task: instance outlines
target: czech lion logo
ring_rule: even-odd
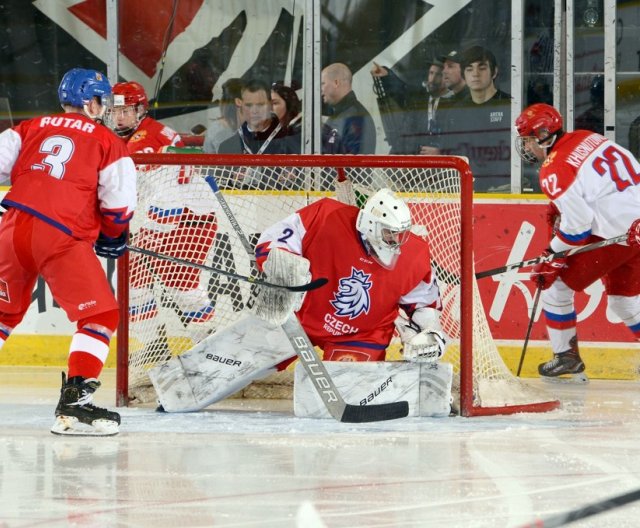
[[[370,279],[370,274],[367,274],[352,267],[351,276],[339,279],[338,293],[334,293],[334,299],[330,304],[336,309],[335,316],[349,316],[350,319],[354,319],[362,313],[368,313],[370,306],[370,301],[369,290],[372,286]]]

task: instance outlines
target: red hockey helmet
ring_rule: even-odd
[[[533,138],[538,145],[544,149],[550,148],[563,128],[563,119],[559,112],[553,107],[549,105],[541,103],[536,103],[526,108],[516,120],[515,125],[519,136],[516,140],[516,149],[523,160],[530,162],[534,162],[538,160],[526,147],[527,138]]]
[[[549,105],[541,103],[537,103],[530,106],[524,110],[516,120],[516,128],[520,136],[535,136],[539,142],[544,142],[547,138],[563,129],[563,119],[559,112],[553,107]]]
[[[138,127],[141,121],[145,116],[149,107],[147,95],[141,83],[133,82],[123,82],[115,84],[112,89],[113,97],[113,113],[107,116],[106,122],[120,137],[129,137]]]
[[[112,90],[114,97],[114,106],[135,106],[142,105],[145,112],[147,111],[149,105],[147,96],[144,87],[136,82],[132,81],[130,82],[123,82],[117,83],[113,86]]]

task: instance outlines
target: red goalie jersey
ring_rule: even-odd
[[[427,242],[412,234],[403,246],[396,266],[390,271],[371,258],[356,228],[358,208],[330,199],[322,199],[298,211],[263,232],[256,248],[257,261],[261,265],[272,248],[282,248],[306,258],[310,261],[310,270],[313,277],[326,277],[329,281],[327,285],[307,293],[303,304],[297,315],[313,344],[324,349],[327,360],[327,350],[336,350],[342,345],[363,351],[370,350],[371,354],[357,355],[351,359],[384,359],[384,352],[392,337],[399,306],[406,307],[407,311],[426,306],[441,309],[439,292],[430,264],[430,250]]]

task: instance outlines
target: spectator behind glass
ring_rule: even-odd
[[[576,130],[589,130],[600,134],[604,134],[604,75],[596,75],[593,80],[590,87],[590,107],[576,118],[574,128]]]
[[[231,137],[222,142],[219,148],[219,154],[300,154],[300,142],[292,141],[286,129],[272,110],[270,86],[259,80],[253,80],[246,83],[243,87],[241,97],[241,106],[243,123]],[[298,184],[297,178],[299,174],[289,171],[266,168],[241,169],[236,170],[231,181],[224,181],[229,178],[217,178],[223,186],[241,187],[247,189],[255,188],[260,189],[292,188]]]
[[[342,140],[345,151],[349,154],[375,154],[376,146],[376,132],[372,117],[362,104],[358,100],[352,89],[352,72],[344,63],[333,63],[324,68],[321,73],[321,90],[323,101],[331,107],[331,113],[327,121],[330,128],[335,129]]]
[[[279,81],[272,84],[271,89],[271,93],[272,109],[284,127],[300,127],[301,115],[301,102],[296,93],[296,89],[295,84],[290,87]]]
[[[285,126],[289,136],[293,141],[293,145],[301,150],[302,123],[302,103],[296,94],[295,82],[291,88],[280,82],[273,83],[271,90],[272,104],[273,112],[279,119],[284,128]],[[341,154],[345,153],[342,145],[341,139],[336,130],[330,128],[327,124],[322,124],[322,154]]]
[[[443,69],[442,73],[443,79],[443,83],[448,91],[442,97],[441,105],[446,103],[449,105],[465,99],[469,97],[469,91],[464,78],[461,66],[462,55],[457,51],[452,49],[447,55],[439,57],[439,61],[443,63]]]
[[[462,53],[461,66],[470,97],[464,100],[459,101],[447,110],[447,154],[467,156],[475,179],[474,186],[477,191],[497,191],[506,190],[510,184],[510,114],[511,96],[497,88],[495,83],[499,70],[494,54],[486,48],[479,46],[473,46]]]
[[[443,83],[443,65],[439,61],[433,60],[428,63],[425,78],[420,87],[410,87],[391,69],[374,62],[371,71],[387,141],[391,146],[391,154],[439,154],[439,141],[440,128],[437,114],[441,98],[448,90]]]
[[[225,140],[233,136],[241,123],[241,93],[243,85],[242,79],[238,78],[229,78],[222,86],[222,96],[219,102],[220,117],[216,119],[206,131],[203,148],[204,153],[217,153],[221,143]]]

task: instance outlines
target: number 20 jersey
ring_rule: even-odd
[[[601,135],[589,131],[577,130],[561,137],[542,165],[539,176],[541,188],[548,198],[553,201],[561,213],[561,221],[559,229],[551,244],[553,251],[559,251],[588,243],[591,235],[606,239],[618,236],[626,232],[633,221],[640,216],[640,164],[630,152]]]

